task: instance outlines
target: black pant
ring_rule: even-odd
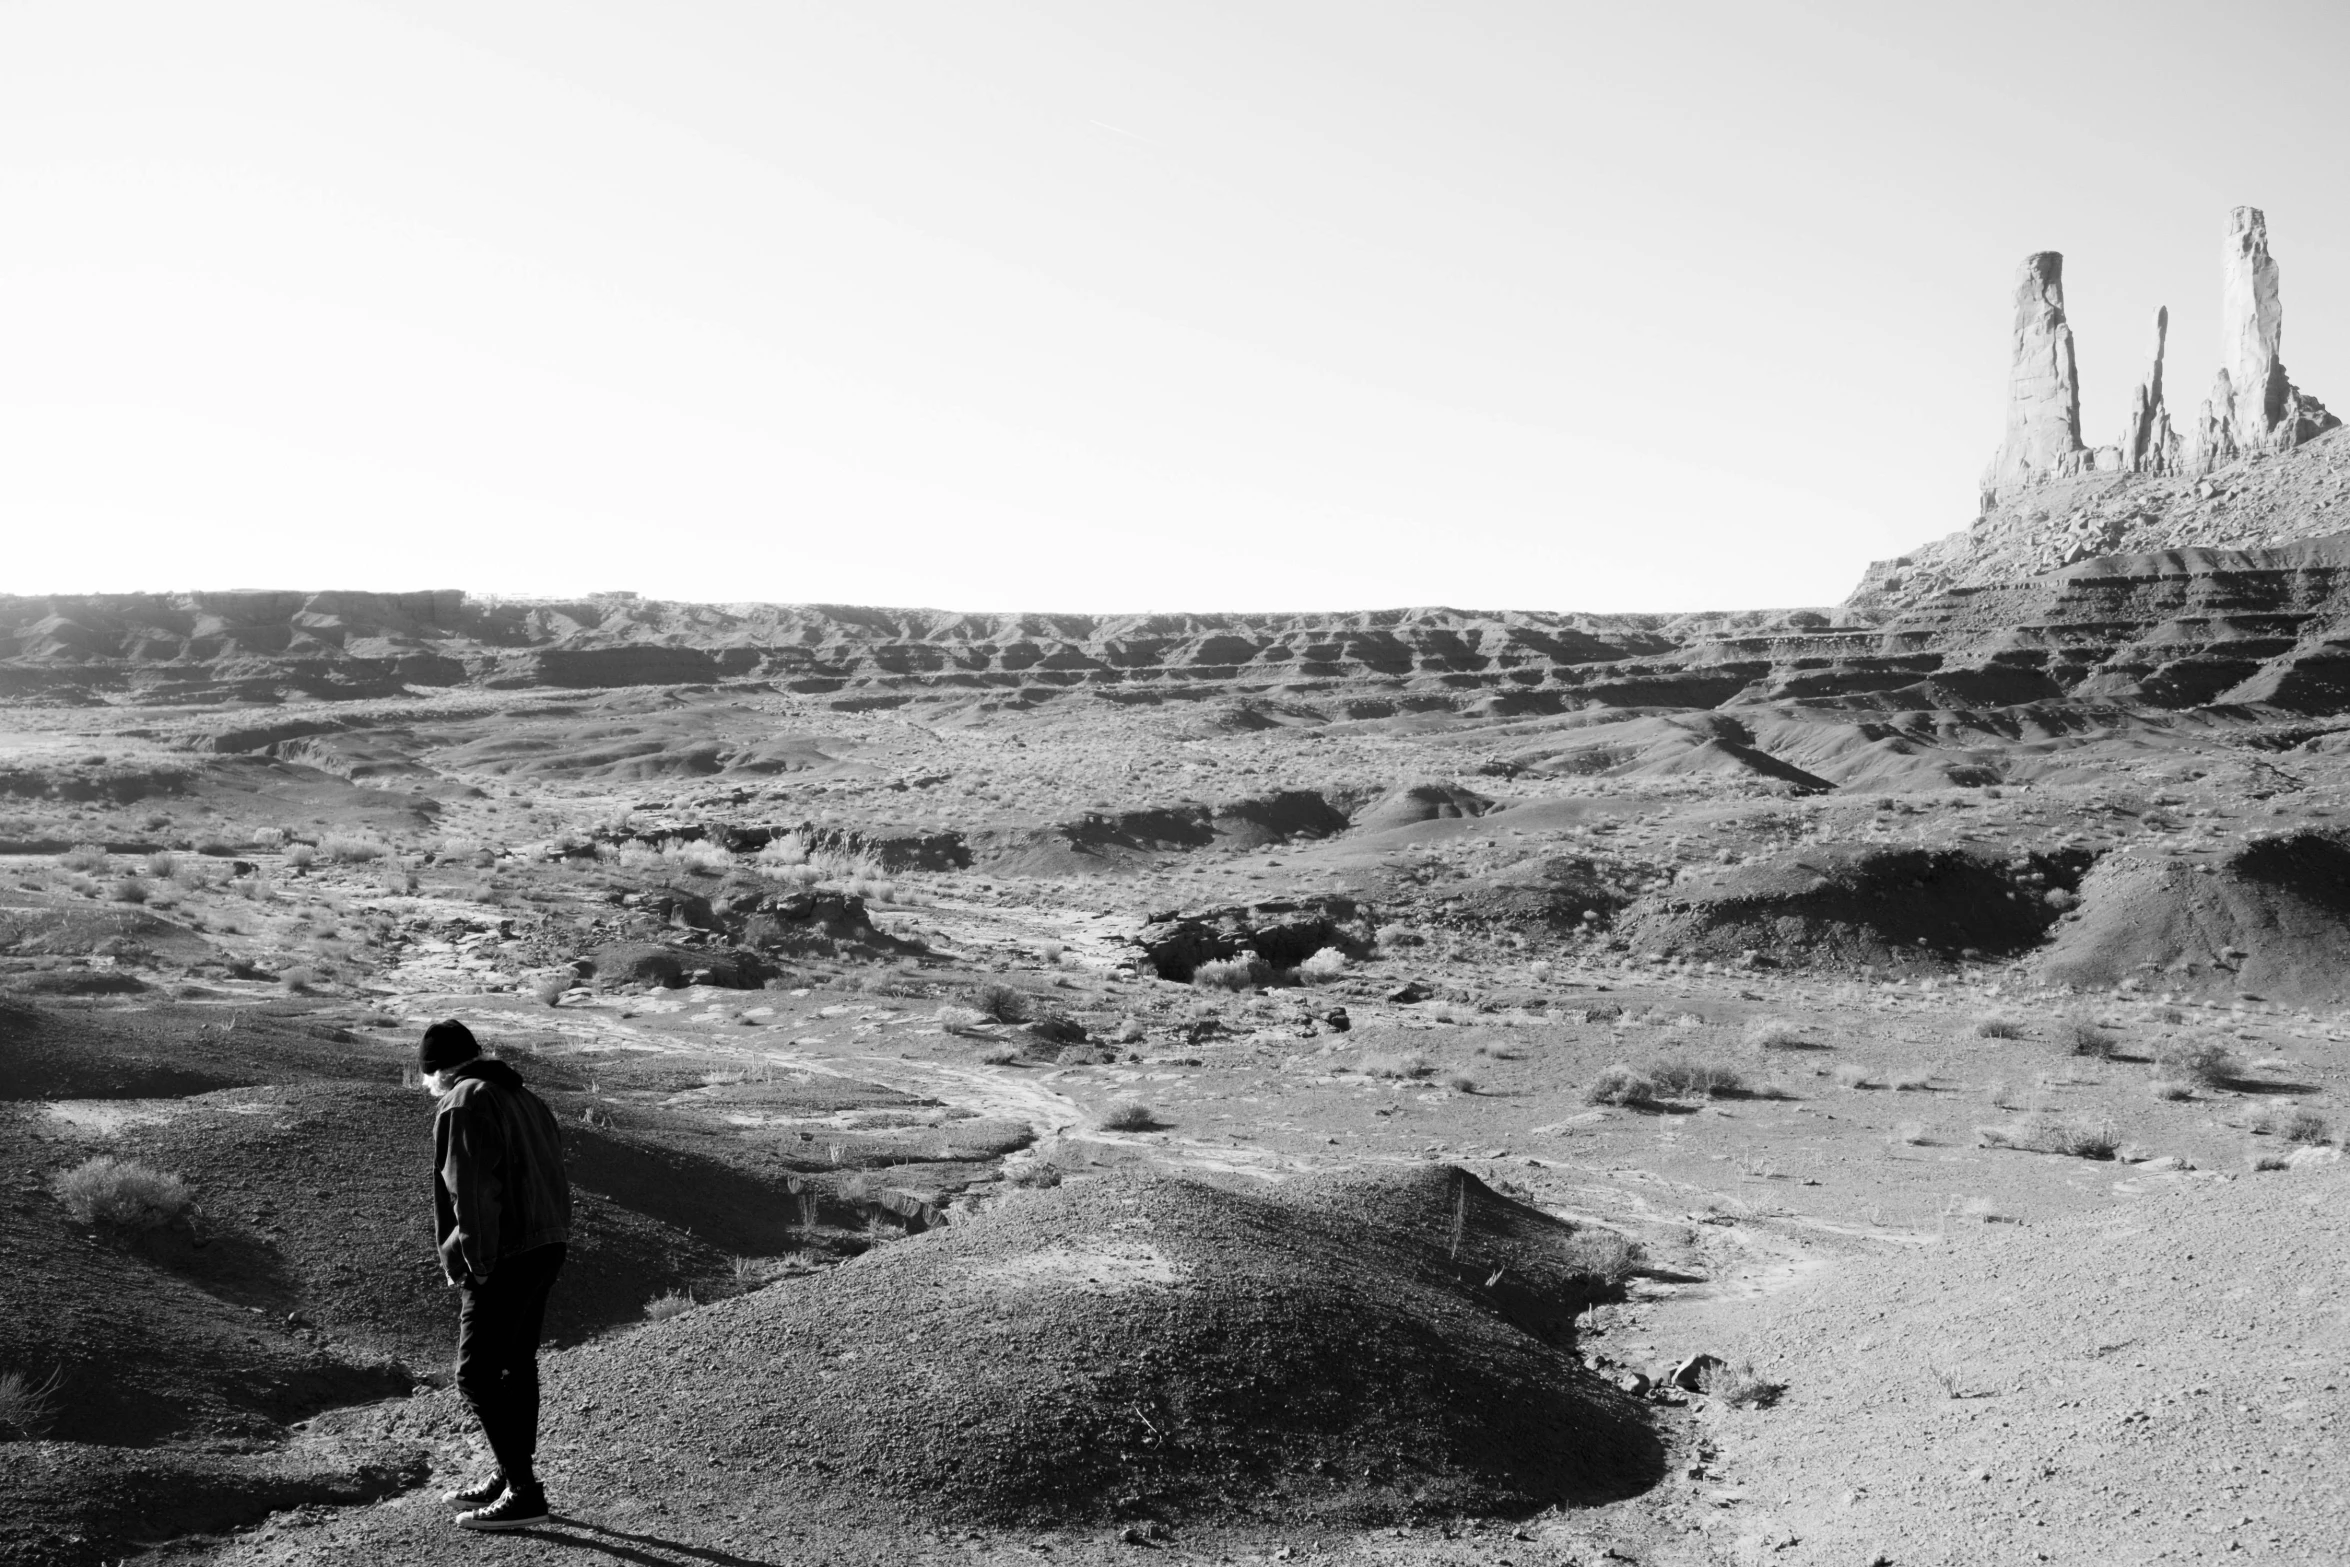
[[[567,1251],[559,1242],[519,1253],[500,1260],[484,1283],[462,1285],[455,1382],[479,1420],[503,1474],[511,1485],[533,1476],[540,1400],[537,1354],[546,1302]]]

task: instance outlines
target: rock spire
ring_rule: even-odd
[[[2173,473],[2180,467],[2180,442],[2172,428],[2165,401],[2163,383],[2168,321],[2167,306],[2156,311],[2151,359],[2147,375],[2133,390],[2130,412],[2119,449],[2119,467],[2126,472],[2157,474]]]
[[[2243,454],[2287,450],[2341,422],[2316,400],[2293,386],[2280,359],[2281,315],[2277,264],[2269,253],[2265,214],[2249,206],[2232,209],[2223,246],[2222,323],[2222,369],[2210,400],[2203,405],[2197,421],[2195,468],[2203,472]]]
[[[1983,481],[1985,505],[2046,475],[2080,470],[2084,456],[2080,435],[2078,383],[2072,334],[2064,312],[2061,253],[2035,252],[2024,260],[2016,282],[2006,436]]]

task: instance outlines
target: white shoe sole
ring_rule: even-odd
[[[458,1527],[479,1532],[505,1532],[543,1525],[551,1521],[550,1514],[540,1513],[533,1516],[498,1520],[483,1520],[470,1513],[459,1515],[456,1521]]]

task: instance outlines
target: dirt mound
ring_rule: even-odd
[[[1252,953],[1277,969],[1291,968],[1323,948],[1334,946],[1353,956],[1368,950],[1374,934],[1371,909],[1349,898],[1335,896],[1309,901],[1274,901],[1189,915],[1168,914],[1154,918],[1139,939],[1146,960],[1161,978],[1187,983],[1202,964]]]
[[[2077,852],[2006,859],[1975,851],[1821,844],[1798,852],[1713,871],[1637,901],[1617,920],[1616,932],[1638,952],[1666,952],[1718,961],[1738,959],[1748,952],[1773,963],[1848,966],[1946,962],[1968,956],[2003,956],[2027,951],[2041,940],[2086,867],[2088,856]]]
[[[1398,788],[1368,805],[1354,817],[1353,828],[1359,832],[1379,832],[1430,820],[1480,817],[1495,808],[1494,800],[1457,785],[1431,781]]]
[[[569,1355],[551,1368],[547,1450],[564,1453],[565,1485],[692,1505],[722,1482],[730,1510],[756,1517],[885,1523],[931,1518],[1028,1525],[1134,1519],[1219,1520],[1275,1508],[1284,1518],[1368,1521],[1460,1512],[1513,1514],[1631,1495],[1657,1478],[1661,1453],[1635,1406],[1515,1320],[1539,1288],[1505,1309],[1484,1283],[1521,1266],[1548,1285],[1548,1316],[1570,1316],[1591,1284],[1563,1262],[1573,1230],[1508,1202],[1460,1171],[1433,1169],[1331,1182],[1297,1200],[1170,1178],[1102,1178],[1012,1197],[983,1217],[880,1249],[824,1275],[729,1301]],[[408,1404],[391,1427],[421,1435],[459,1413],[448,1398]]]
[[[2108,856],[2081,884],[2081,908],[2061,928],[2039,967],[2051,981],[2103,988],[2134,979],[2158,988],[2214,993],[2246,992],[2296,1004],[2337,1003],[2350,996],[2350,838],[2339,832],[2303,831],[2248,842],[2222,857],[2132,853]]]

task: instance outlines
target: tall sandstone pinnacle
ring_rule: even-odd
[[[2155,314],[2153,345],[2148,373],[2133,391],[2130,411],[2120,447],[2120,469],[2133,473],[2165,474],[2177,471],[2180,465],[2180,442],[2171,425],[2165,401],[2163,384],[2168,322],[2167,307],[2161,307]]]
[[[2073,337],[2064,312],[2061,253],[2039,252],[2025,258],[2016,282],[2006,435],[1983,481],[1985,504],[2049,474],[2079,470],[2085,457],[2080,435],[2078,382]]]
[[[2278,266],[2269,253],[2265,214],[2249,206],[2231,210],[2223,246],[2222,325],[2222,368],[2212,395],[2199,412],[2194,467],[2204,472],[2243,454],[2287,450],[2341,423],[2316,400],[2293,386],[2281,361],[2281,311]]]

